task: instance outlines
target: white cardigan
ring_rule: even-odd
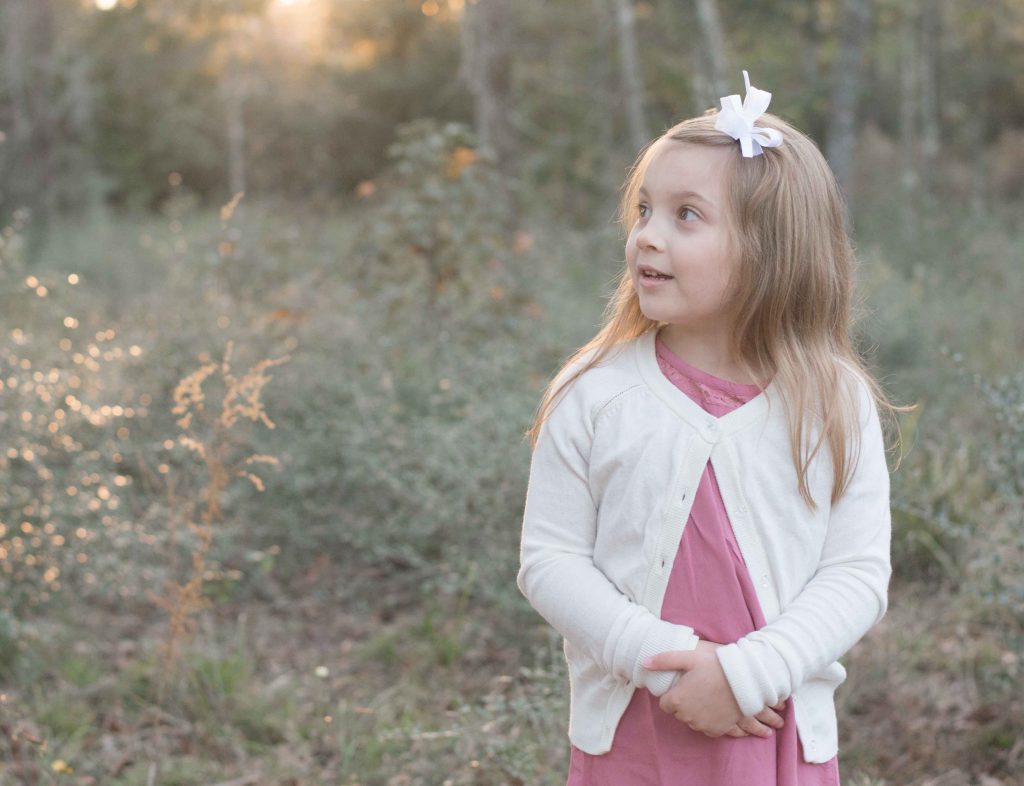
[[[819,509],[812,512],[798,493],[786,415],[774,383],[753,399],[718,419],[708,414],[662,374],[655,355],[655,329],[620,345],[561,394],[539,434],[531,462],[524,513],[518,586],[535,609],[563,636],[570,681],[569,740],[583,751],[597,755],[609,751],[616,726],[637,685],[660,697],[678,677],[678,672],[646,671],[639,661],[657,651],[694,649],[697,639],[691,627],[664,622],[659,615],[674,557],[701,477],[710,457],[727,511],[767,622],[766,626],[716,650],[740,709],[748,716],[791,695],[806,761],[825,762],[838,752],[834,690],[847,676],[839,659],[885,614],[890,573],[889,477],[878,413],[866,384],[849,365],[839,361],[855,384],[862,438],[851,483],[843,497],[831,506],[832,462],[825,444],[810,465],[807,483]]]

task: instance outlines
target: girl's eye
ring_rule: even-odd
[[[679,217],[684,221],[689,221],[696,220],[700,218],[699,214],[694,209],[687,207],[683,207],[679,213]],[[649,207],[645,204],[641,203],[637,207],[639,218],[646,218],[648,214],[644,211],[649,211]]]

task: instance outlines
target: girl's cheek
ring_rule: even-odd
[[[634,238],[631,234],[627,241],[625,249],[625,258],[631,267],[636,257],[636,251],[634,242]]]

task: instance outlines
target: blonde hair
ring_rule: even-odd
[[[738,142],[714,128],[716,110],[704,114],[676,124],[642,149],[624,184],[617,220],[626,236],[638,218],[638,190],[659,145],[674,142],[713,147],[735,147],[727,168],[730,227],[739,251],[739,266],[731,284],[729,305],[736,316],[730,350],[740,366],[763,390],[772,377],[786,408],[799,492],[812,511],[818,507],[807,486],[808,466],[824,444],[829,446],[833,469],[832,504],[846,492],[857,458],[848,458],[848,437],[859,437],[856,390],[839,366],[849,365],[867,385],[879,411],[895,426],[895,413],[915,408],[891,403],[852,345],[855,255],[844,224],[844,201],[833,173],[814,142],[784,120],[765,112],[756,124],[780,130],[785,143],[751,158],[742,158]],[[642,313],[629,270],[624,266],[616,290],[605,308],[600,332],[570,356],[548,385],[528,433],[532,448],[559,392],[621,344],[662,326]],[[820,425],[819,440],[810,447],[808,424],[814,420]],[[555,387],[564,370],[587,357],[578,370]]]

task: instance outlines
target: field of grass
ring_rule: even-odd
[[[369,786],[565,783],[567,687],[559,641],[513,585],[529,451],[524,436],[547,376],[596,329],[622,250],[611,226],[571,233],[547,217],[533,218],[506,241],[495,231],[452,240],[439,215],[432,247],[406,242],[406,213],[254,202],[220,216],[180,195],[161,216],[97,215],[8,229],[0,252],[4,455],[0,545],[0,784],[128,786],[362,784]],[[893,478],[895,571],[890,614],[845,658],[850,677],[839,693],[842,780],[853,786],[994,786],[1024,783],[1024,563],[1021,506],[1024,459],[1024,379],[1019,374],[1022,228],[1014,210],[959,226],[927,225],[913,241],[894,235],[881,210],[858,226],[864,300],[863,340],[894,398],[922,405],[902,423],[907,455]]]

